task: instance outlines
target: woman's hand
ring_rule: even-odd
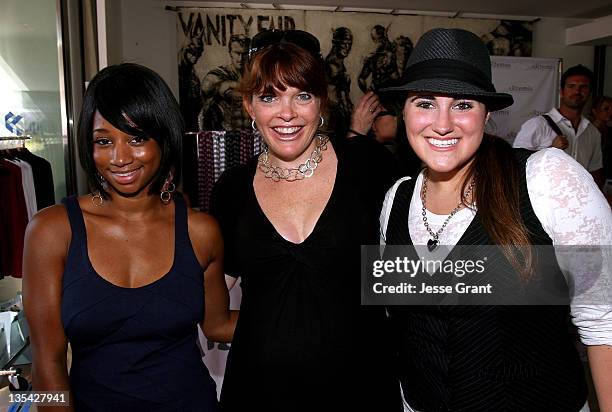
[[[551,146],[552,147],[564,150],[568,147],[569,143],[568,138],[562,135],[557,135],[553,140]]]
[[[385,109],[380,104],[378,96],[374,92],[370,91],[363,95],[355,107],[351,117],[351,123],[349,132],[347,137],[353,137],[358,135],[356,134],[364,135],[368,133],[378,113]]]

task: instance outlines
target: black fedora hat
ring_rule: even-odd
[[[407,62],[406,74],[402,81],[402,85],[382,89],[381,92],[428,92],[447,95],[469,97],[484,103],[489,111],[496,111],[507,107],[513,104],[513,97],[506,93],[497,93],[491,79],[491,63],[489,53],[485,45],[478,36],[471,32],[461,29],[447,29],[437,28],[424,33],[417,43]]]

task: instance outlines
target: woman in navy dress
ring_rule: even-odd
[[[94,191],[88,195],[63,199],[63,203],[40,211],[28,225],[24,260],[24,300],[31,333],[33,356],[33,386],[35,390],[70,391],[72,408],[78,411],[215,411],[217,407],[215,384],[202,361],[197,342],[197,324],[201,325],[205,334],[212,340],[230,342],[238,313],[228,310],[228,295],[222,268],[223,245],[218,226],[210,216],[188,209],[182,197],[173,193],[179,178],[180,142],[184,125],[176,101],[164,81],[150,69],[134,64],[122,64],[104,69],[93,78],[85,96],[79,124],[79,156]],[[72,365],[68,373],[66,356],[68,342],[72,349]]]

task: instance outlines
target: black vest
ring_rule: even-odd
[[[405,399],[413,409],[424,412],[437,411],[577,411],[586,403],[587,391],[582,365],[569,333],[568,306],[389,306],[389,312],[396,328],[399,345],[399,361],[400,379]],[[386,244],[412,245],[408,225],[408,213],[416,179],[412,179],[399,184],[388,222],[386,236]],[[534,212],[528,196],[525,174],[526,160],[532,152],[516,149],[516,159],[521,166],[520,209],[523,220],[530,232],[532,245],[551,245],[552,241],[546,233]],[[459,241],[458,245],[492,245],[491,241],[477,214]],[[485,275],[492,278],[501,274],[518,277],[507,260],[485,271]],[[559,279],[563,276],[555,261]],[[536,274],[539,267],[536,261]]]

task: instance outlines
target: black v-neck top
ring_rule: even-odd
[[[336,179],[331,195],[312,232],[302,243],[297,244],[284,239],[275,229],[258,204],[253,187],[256,160],[221,177],[214,190],[211,211],[220,222],[225,242],[225,273],[240,277],[243,295],[240,316],[228,360],[221,398],[222,410],[321,410],[321,406],[371,405],[378,411],[399,409],[398,385],[387,361],[391,353],[386,333],[386,317],[382,307],[361,307],[360,302],[360,245],[378,244],[379,232],[378,218],[385,192],[394,180],[393,160],[385,148],[374,142],[359,139],[334,145],[338,160]]]

